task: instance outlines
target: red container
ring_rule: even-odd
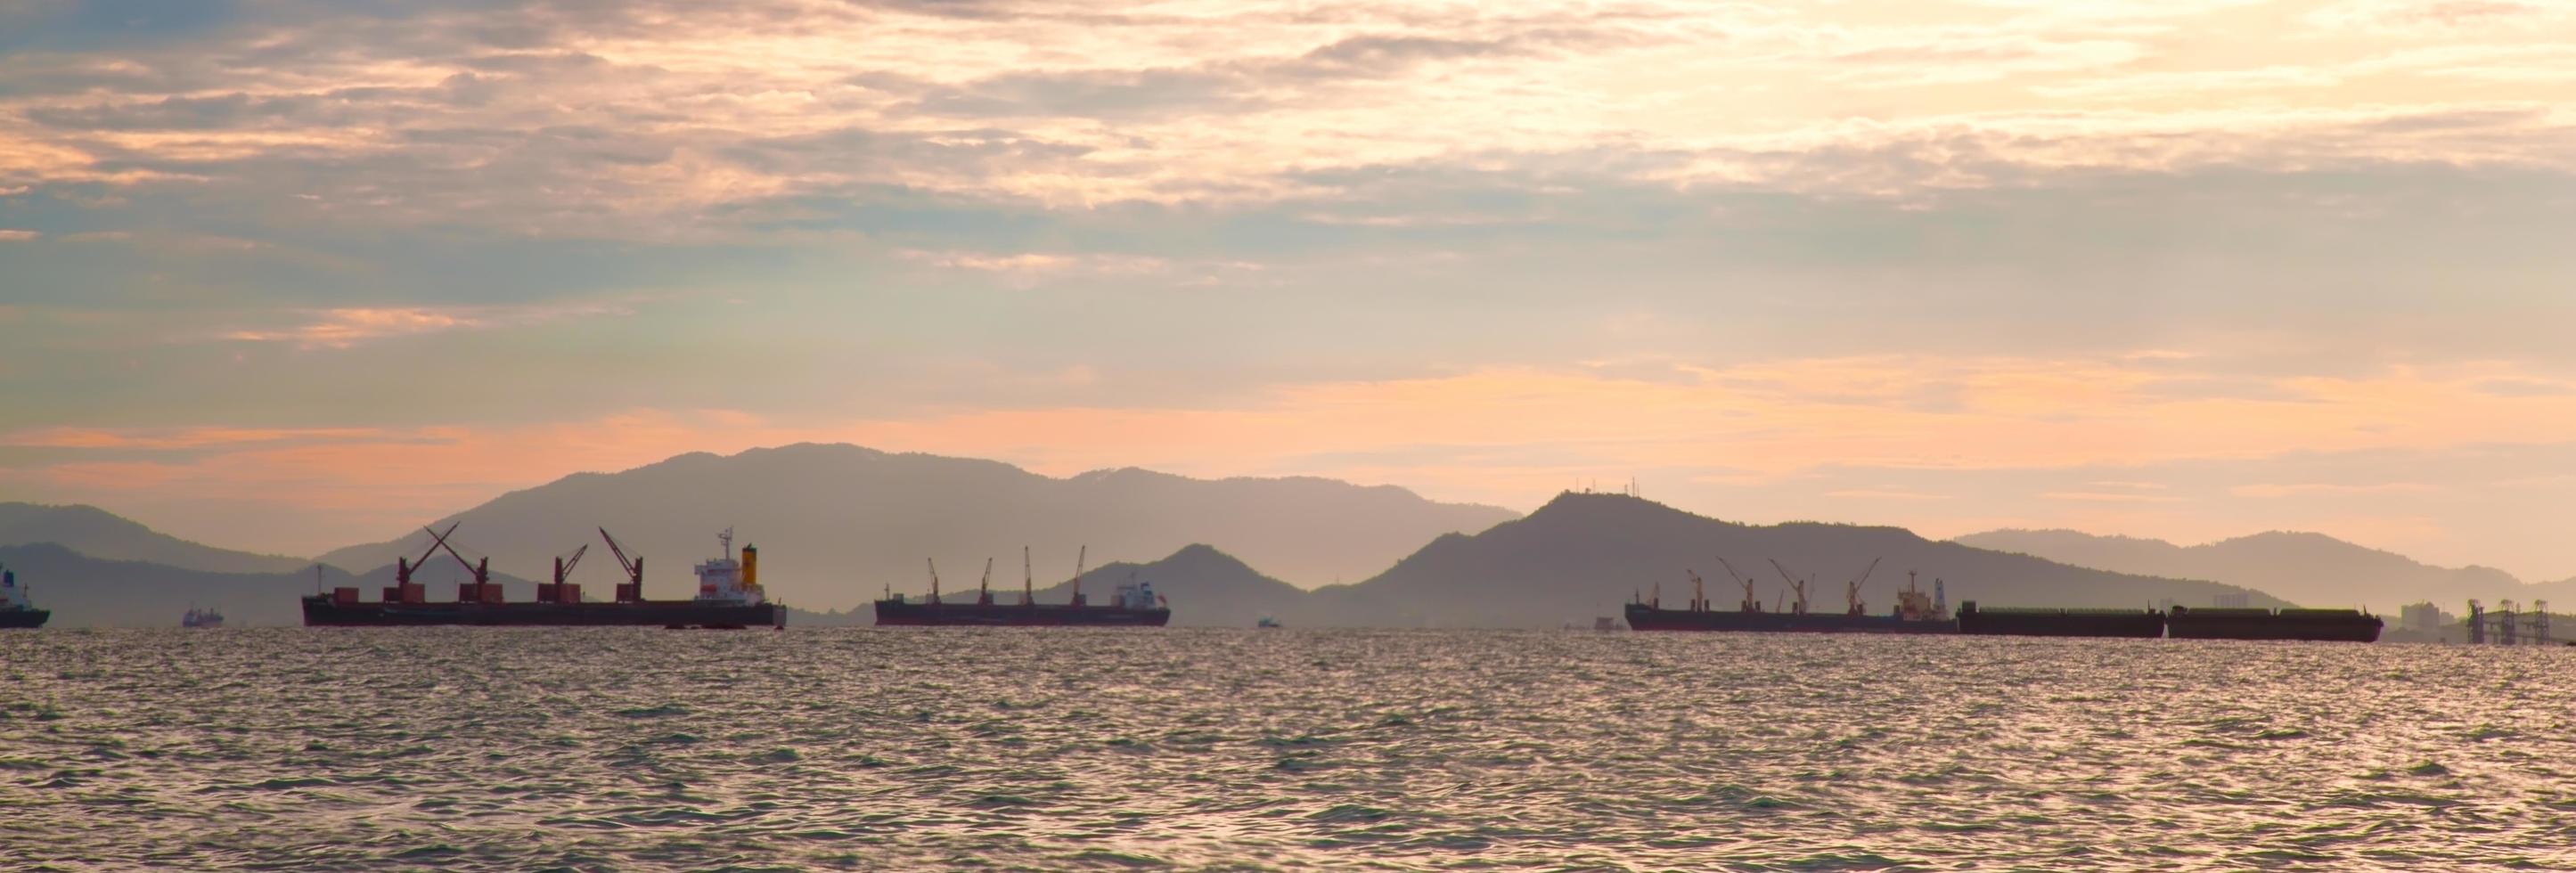
[[[576,604],[581,602],[581,586],[576,583],[566,583],[559,586],[558,598],[552,602],[567,604]]]
[[[488,584],[483,586],[482,595],[482,602],[489,604],[498,604],[506,602],[504,595],[504,586],[497,584]]]
[[[359,589],[355,587],[335,587],[333,591],[333,599],[335,604],[342,605],[353,605],[359,603]]]
[[[537,587],[536,600],[542,603],[555,603],[560,602],[560,593],[561,585],[553,583],[539,583]]]

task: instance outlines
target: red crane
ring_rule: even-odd
[[[488,557],[476,562],[468,562],[453,547],[446,535],[433,535],[437,537],[436,545],[446,551],[473,574],[474,581],[460,586],[460,601],[487,602],[489,597],[487,593],[489,584]],[[453,532],[455,525],[451,525],[449,533]]]
[[[461,522],[455,522],[443,533],[424,526],[424,531],[430,534],[432,542],[419,559],[407,561],[400,555],[397,560],[397,584],[408,584],[414,571],[432,557],[444,542],[445,538],[452,533]]]
[[[641,600],[643,567],[642,556],[629,557],[603,526],[599,531],[627,576],[627,582],[619,586],[616,599],[620,602],[633,602]]]

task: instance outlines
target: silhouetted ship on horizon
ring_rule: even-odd
[[[2288,608],[2273,610],[2258,608],[2195,608],[2175,606],[2165,620],[2169,635],[2176,639],[2282,640],[2376,642],[2385,626],[2381,618],[2353,609],[2324,609]]]
[[[1118,586],[1109,604],[1091,605],[1079,588],[1088,547],[1079,554],[1069,603],[1043,605],[1034,600],[1033,577],[1027,570],[1027,554],[1024,549],[1024,592],[1015,604],[997,603],[989,588],[991,563],[989,559],[975,603],[949,603],[942,600],[934,561],[927,561],[932,579],[929,598],[917,602],[889,591],[885,597],[874,602],[875,621],[879,626],[997,626],[1020,627],[1085,626],[1165,627],[1171,615],[1167,602],[1152,590],[1151,582],[1131,582]]]
[[[453,523],[446,532],[430,530],[433,544],[417,562],[397,557],[396,584],[383,587],[380,601],[361,601],[357,587],[342,587],[301,598],[306,626],[647,626],[737,629],[758,626],[784,627],[785,608],[768,600],[757,578],[757,547],[746,543],[736,560],[731,528],[717,535],[724,554],[694,568],[700,584],[696,596],[686,600],[646,600],[642,590],[643,558],[629,556],[603,528],[600,532],[628,579],[616,587],[614,601],[584,601],[580,586],[567,578],[587,550],[586,544],[567,558],[556,557],[552,583],[539,583],[535,602],[508,602],[500,584],[489,581],[488,558],[468,563],[447,541],[457,527]],[[472,573],[472,581],[459,583],[456,601],[427,601],[423,585],[411,581],[413,573],[442,549]]]
[[[1753,591],[1753,584],[1720,558],[1720,562],[1743,588],[1743,598],[1735,610],[1713,610],[1705,597],[1702,579],[1695,572],[1685,571],[1694,585],[1694,596],[1686,609],[1661,609],[1659,591],[1651,598],[1637,598],[1625,606],[1627,626],[1636,631],[1949,634],[1957,632],[1957,623],[1947,615],[1938,595],[1941,583],[1936,579],[1935,595],[1927,595],[1916,588],[1910,573],[1908,589],[1898,593],[1898,605],[1888,614],[1869,614],[1858,592],[1878,563],[1875,559],[1861,575],[1846,584],[1847,609],[1841,613],[1808,612],[1807,580],[1798,578],[1773,561],[1796,598],[1783,610],[1777,605],[1767,611]]]
[[[2069,637],[2159,638],[2165,635],[2166,618],[2163,612],[2152,609],[2108,609],[2011,607],[1981,608],[1976,601],[1963,601],[1957,616],[1959,633],[1974,635]]]
[[[27,596],[25,589],[19,586],[13,570],[0,569],[0,628],[39,628],[50,619],[50,610],[35,608]]]
[[[212,608],[203,609],[192,607],[183,616],[181,627],[191,629],[218,629],[224,626],[225,619],[219,610]]]

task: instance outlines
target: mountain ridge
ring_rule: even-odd
[[[925,585],[917,569],[924,556],[962,563],[1028,546],[1060,569],[1040,574],[1061,580],[1081,547],[1103,562],[1165,556],[1193,542],[1214,545],[1286,580],[1324,581],[1376,572],[1441,532],[1482,529],[1517,515],[1503,508],[1435,502],[1396,486],[1364,486],[1317,477],[1198,479],[1134,467],[1106,468],[1057,479],[992,460],[885,451],[847,444],[798,443],[723,456],[695,451],[615,473],[578,473],[509,493],[426,523],[439,528],[462,521],[455,541],[469,557],[491,556],[494,566],[529,574],[578,547],[600,542],[594,528],[605,527],[660,574],[715,553],[714,533],[732,527],[739,543],[763,546],[763,582],[797,602],[825,608],[862,604],[884,586],[918,593]],[[371,566],[421,551],[428,537],[416,531],[387,541],[332,550],[318,560],[338,566]]]
[[[2485,566],[2442,567],[2423,563],[2396,552],[2369,547],[2311,531],[2269,530],[2186,547],[2155,538],[2094,534],[2064,529],[1999,529],[1955,537],[1954,542],[2030,555],[2103,570],[2209,579],[2262,590],[2310,606],[2361,607],[2392,613],[2399,604],[2429,601],[2458,612],[2466,599],[2526,599],[2576,595],[2576,583],[2525,583],[2505,571]]]
[[[0,502],[0,546],[53,543],[89,557],[115,561],[138,561],[176,568],[221,573],[269,573],[290,571],[311,563],[303,558],[246,552],[205,545],[163,533],[143,524],[92,505]]]

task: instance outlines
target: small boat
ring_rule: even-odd
[[[1266,616],[1259,618],[1256,624],[1256,628],[1267,629],[1276,629],[1282,627],[1281,623],[1273,617]]]

